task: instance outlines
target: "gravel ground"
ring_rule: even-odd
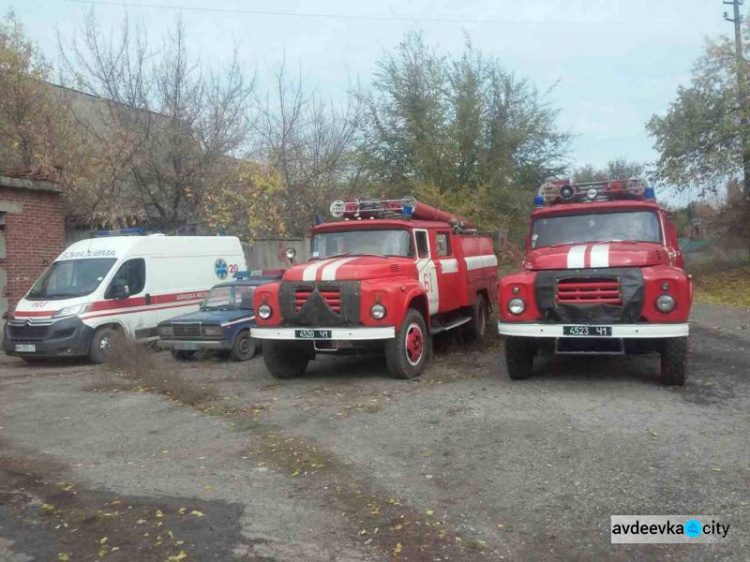
[[[267,373],[260,358],[241,365],[214,359],[176,364],[186,378],[209,387],[219,399],[201,410],[122,383],[102,368],[73,363],[30,367],[7,356],[0,359],[0,560],[218,560],[547,560],[746,559],[750,541],[749,461],[750,341],[725,330],[711,317],[692,331],[692,372],[684,389],[663,388],[657,383],[658,357],[596,358],[541,358],[534,379],[510,382],[502,364],[500,345],[478,350],[442,349],[418,383],[388,379],[382,357],[317,360],[303,379],[278,382]],[[727,543],[716,545],[610,545],[609,520],[611,514],[714,514],[733,524]],[[177,363],[162,352],[157,361],[167,370]]]

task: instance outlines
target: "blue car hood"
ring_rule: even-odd
[[[200,322],[204,324],[220,324],[254,316],[253,310],[239,309],[232,309],[228,310],[202,310],[172,318],[160,324],[168,324],[172,322]]]

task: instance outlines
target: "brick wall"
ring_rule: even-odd
[[[11,209],[5,215],[5,225],[2,234],[4,238],[5,256],[0,255],[0,270],[4,270],[7,276],[7,283],[4,296],[7,300],[8,310],[12,311],[20,298],[25,294],[36,279],[45,269],[65,248],[65,220],[62,195],[58,192],[7,187],[0,185],[0,209]]]

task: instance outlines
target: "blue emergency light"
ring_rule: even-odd
[[[414,210],[412,206],[407,206],[406,204],[403,208],[402,213],[405,218],[411,218]]]
[[[109,230],[104,230],[92,231],[91,235],[95,238],[101,237],[116,236],[142,236],[148,234],[148,229],[141,227],[132,227],[128,228]]]
[[[534,206],[537,207],[544,207],[544,197],[542,196],[535,196],[534,199]]]
[[[654,200],[656,199],[654,187],[646,187],[644,193],[644,199],[647,200]]]

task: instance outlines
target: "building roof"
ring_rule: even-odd
[[[57,182],[57,171],[48,171],[36,168],[17,168],[15,169],[0,169],[0,187],[41,191],[45,191],[58,193],[62,191]]]

